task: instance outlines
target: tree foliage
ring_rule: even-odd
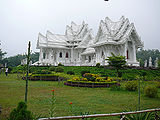
[[[21,64],[21,60],[25,59],[26,57],[26,55],[23,55],[19,54],[11,57],[5,58],[0,62],[2,64],[3,64],[7,63],[7,65],[12,67],[17,66]],[[31,60],[34,64],[34,62],[38,61],[39,55],[39,53],[37,52],[33,53],[31,55]]]
[[[137,60],[140,61],[140,66],[144,66],[144,61],[147,60],[148,62],[150,56],[152,58],[152,62],[154,65],[154,62],[158,56],[158,59],[160,59],[160,51],[158,49],[154,49],[150,50],[151,49],[147,50],[140,49],[137,53]]]
[[[19,102],[17,108],[16,108],[11,111],[9,120],[33,120],[33,117],[31,112],[27,110],[27,106],[26,103],[22,102]]]
[[[112,53],[112,56],[108,57],[108,60],[107,58],[109,65],[109,66],[114,67],[117,71],[117,77],[119,73],[119,69],[122,69],[126,63],[126,59],[125,56],[117,55],[119,56],[117,56]]]
[[[5,54],[6,54],[8,53],[4,52],[0,49],[0,66],[2,63],[2,61]]]

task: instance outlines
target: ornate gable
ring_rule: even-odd
[[[93,32],[92,34],[92,29],[90,29],[83,38],[83,39],[80,43],[77,48],[86,48],[92,45],[93,45],[94,37]]]
[[[73,22],[71,22],[71,26],[67,26],[66,29],[65,35],[66,35],[68,40],[66,41],[81,41],[85,35],[88,31],[88,25],[84,23],[86,22],[82,22],[82,24],[80,25],[78,25]]]
[[[107,16],[104,22],[102,19],[99,26],[99,29],[94,42],[95,45],[92,46],[98,46],[106,44],[124,44],[128,39],[131,34],[132,30],[133,31],[137,34],[135,34],[137,43],[137,45],[142,46],[143,46],[143,44],[140,39],[140,38],[137,33],[133,24],[132,22],[130,25],[128,18],[126,18],[123,16],[122,16],[119,21],[115,22],[111,21]]]

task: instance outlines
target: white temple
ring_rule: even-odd
[[[34,64],[45,65],[56,65],[60,63],[67,66],[93,66],[97,64],[95,63],[99,63],[102,65],[107,65],[107,60],[105,60],[109,55],[110,57],[112,52],[116,55],[121,55],[126,56],[127,62],[128,65],[137,66],[139,66],[139,62],[137,62],[136,57],[136,53],[137,49],[143,47],[143,43],[137,33],[133,23],[130,23],[128,19],[123,16],[122,16],[118,22],[115,22],[111,21],[108,17],[103,21],[102,19],[100,22],[99,28],[96,36],[93,35],[92,31],[84,21],[81,25],[78,25],[73,22],[72,21],[71,26],[66,26],[66,30],[65,35],[54,34],[49,31],[48,30],[46,36],[45,36],[40,33],[39,32],[37,44],[37,49],[40,49],[39,61]]]

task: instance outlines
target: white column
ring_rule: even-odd
[[[43,53],[42,48],[40,48],[39,61],[40,62],[42,62],[43,58]]]
[[[75,61],[74,60],[74,57],[73,46],[71,49],[71,62]]]
[[[52,54],[52,50],[50,49],[48,52],[48,57],[50,65],[52,62],[52,56],[51,58]]]
[[[127,49],[127,45],[125,43],[124,48],[123,56],[125,56],[126,57],[127,52],[126,54]]]
[[[136,62],[136,51],[135,44],[133,44],[133,61]]]

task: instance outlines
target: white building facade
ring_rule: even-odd
[[[121,55],[126,56],[127,64],[130,65],[135,66],[139,66],[139,62],[137,62],[136,57],[136,52],[138,48],[142,48],[143,47],[143,43],[140,39],[139,35],[137,33],[133,23],[129,23],[129,20],[123,16],[122,16],[118,22],[115,22],[111,21],[107,16],[105,20],[101,20],[98,31],[96,36],[93,35],[92,31],[84,21],[81,25],[78,25],[73,22],[72,21],[71,26],[66,26],[66,30],[65,35],[62,35],[54,34],[49,31],[48,30],[46,36],[45,36],[40,33],[39,34],[37,44],[37,49],[40,49],[39,61],[33,64],[36,65],[58,65],[58,63],[60,63],[67,66],[93,66],[97,64],[95,63],[99,63],[102,65],[106,65],[108,64],[106,58],[112,55],[110,54],[112,53],[116,55]]]

